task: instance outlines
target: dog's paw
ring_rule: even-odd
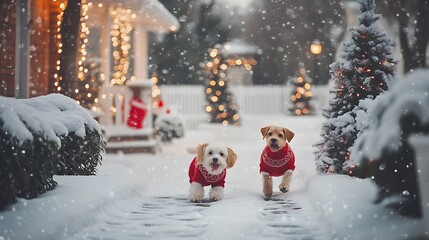
[[[268,199],[272,197],[273,193],[273,191],[272,186],[268,186],[264,187],[263,191],[265,198],[269,198]]]
[[[210,200],[213,201],[219,201],[223,199],[217,196],[214,197],[211,197]]]
[[[272,177],[268,176],[263,176],[263,191],[265,198],[271,198],[271,197],[273,193],[273,188]]]
[[[288,184],[282,183],[279,185],[279,190],[283,193],[287,193],[289,191],[289,187]]]
[[[223,199],[224,195],[224,191],[222,187],[214,187],[214,189],[213,187],[209,193],[209,196],[210,200],[214,201],[218,201]]]
[[[284,193],[288,192],[290,190],[290,186],[292,174],[293,173],[287,172],[283,175],[282,181],[279,186],[279,190]]]
[[[202,197],[194,196],[195,197],[190,197],[190,202],[195,203],[201,203],[203,199]]]
[[[267,200],[268,199],[272,197],[272,191],[270,192],[264,192],[264,196]]]
[[[194,203],[199,203],[203,201],[204,194],[197,191],[189,195],[189,200]]]
[[[194,182],[192,182],[191,185],[189,197],[189,200],[192,202],[202,202],[204,195],[204,190],[201,184]]]

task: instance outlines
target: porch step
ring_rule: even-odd
[[[153,134],[153,129],[151,128],[145,128],[139,129],[131,128],[125,125],[116,125],[114,126],[103,126],[103,131],[106,138],[107,139],[115,138],[130,137],[151,137]]]
[[[119,152],[128,153],[155,153],[156,151],[157,144],[156,140],[142,140],[138,141],[131,141],[111,142],[107,142],[105,150],[106,150],[106,153],[115,153]]]

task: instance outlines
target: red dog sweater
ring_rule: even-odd
[[[206,186],[211,185],[211,187],[215,187],[218,186],[223,187],[225,186],[226,170],[222,171],[219,175],[213,175],[208,172],[207,171],[204,167],[203,165],[197,165],[196,162],[196,156],[191,163],[189,167],[189,169],[188,174],[190,179],[190,183],[195,182],[199,183],[203,186]]]
[[[278,151],[274,152],[267,146],[262,153],[260,159],[260,173],[265,173],[271,176],[282,176],[286,171],[295,169],[295,157],[293,152],[287,143],[283,148]]]

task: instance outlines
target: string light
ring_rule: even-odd
[[[101,66],[102,62],[100,58],[96,57],[91,57],[88,49],[90,29],[88,23],[90,10],[97,5],[95,5],[87,0],[81,0],[81,9],[79,26],[78,45],[79,49],[77,53],[77,79],[74,91],[76,102],[83,107],[97,111],[97,107],[96,104],[100,101],[98,100],[100,87],[105,78],[104,74],[101,73]]]
[[[110,32],[112,42],[113,50],[113,72],[111,80],[111,84],[116,84],[123,85],[128,79],[128,73],[130,65],[130,55],[131,43],[130,45],[131,38],[130,34],[132,30],[131,20],[133,15],[130,9],[125,9],[119,7],[115,8],[110,8],[110,15],[112,16],[113,20],[112,28]]]
[[[88,69],[84,67],[84,63],[86,60],[87,56],[87,52],[86,47],[88,43],[89,28],[87,25],[88,15],[88,11],[89,7],[87,2],[86,0],[82,0],[81,14],[80,21],[80,50],[78,54],[78,76],[77,76],[80,81],[83,81],[85,78],[85,74],[88,70]]]
[[[155,75],[154,74],[151,78],[152,83],[153,81],[152,92],[152,98],[156,99],[157,98],[160,96],[161,92],[161,91],[158,86],[157,84],[158,82],[158,77]]]
[[[86,91],[91,91],[89,84],[83,83],[86,79],[88,73],[88,69],[85,64],[87,60],[88,56],[87,48],[88,42],[89,44],[88,35],[91,33],[87,24],[89,17],[88,13],[89,9],[89,6],[92,6],[92,3],[88,3],[87,0],[82,0],[81,5],[80,23],[79,38],[79,45],[80,49],[77,57],[78,58],[77,65],[78,69],[77,76],[79,82],[75,90],[76,95],[75,98],[77,102],[81,105],[86,104],[90,104],[85,101],[85,98],[89,98],[93,95]],[[82,89],[78,88],[82,87]]]
[[[56,65],[55,69],[56,71],[54,74],[54,86],[56,91],[59,92],[63,89],[62,88],[60,83],[62,80],[62,76],[58,75],[61,68],[61,62],[59,57],[62,52],[62,48],[63,46],[62,42],[61,27],[64,15],[64,12],[67,5],[67,1],[61,1],[53,0],[53,2],[60,2],[59,7],[60,11],[57,16],[56,28],[55,29],[54,38],[56,49],[57,54],[58,52],[58,60],[56,61]]]

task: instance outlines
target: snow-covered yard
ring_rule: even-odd
[[[198,130],[186,133],[186,137],[162,146],[162,152],[156,155],[144,154],[125,155],[121,154],[106,155],[96,176],[55,176],[58,188],[32,200],[20,200],[8,210],[0,213],[0,239],[170,239],[183,238],[188,239],[198,236],[203,239],[305,239],[414,239],[429,238],[420,220],[404,218],[387,208],[372,204],[376,194],[376,188],[370,180],[362,180],[339,175],[323,176],[316,175],[312,145],[319,139],[322,118],[318,116],[299,117],[272,116],[264,118],[244,118],[242,127],[226,127],[215,125],[201,125]],[[187,171],[190,161],[195,157],[185,151],[187,147],[214,140],[224,142],[240,156],[234,168],[228,170],[224,200],[217,202],[190,203],[187,199],[189,185]],[[275,188],[274,197],[268,201],[263,199],[261,189],[261,177],[259,173],[259,157],[264,145],[259,129],[270,124],[285,126],[296,133],[291,145],[296,157],[296,168],[290,193],[282,194]],[[276,187],[281,179],[274,179]]]

